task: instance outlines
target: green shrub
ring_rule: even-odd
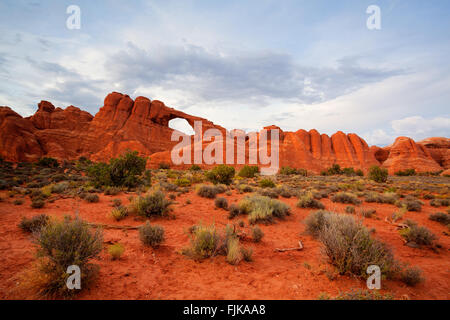
[[[141,196],[134,198],[130,205],[130,210],[131,212],[143,217],[162,216],[166,215],[169,210],[170,204],[171,206],[171,201],[167,200],[163,192],[157,190],[145,196]]]
[[[336,202],[348,204],[352,204],[357,205],[361,203],[361,202],[354,194],[350,193],[342,192],[340,192],[336,194],[330,199],[334,202]]]
[[[202,168],[198,165],[194,164],[189,168],[189,170],[194,171],[200,171],[201,169]]]
[[[39,214],[41,215],[32,216],[34,217],[30,218],[23,217],[21,221],[18,226],[20,228],[24,231],[26,232],[30,232],[31,233],[40,231],[41,229],[49,223],[50,219],[46,214]]]
[[[59,165],[58,161],[56,159],[49,157],[44,157],[40,159],[39,159],[37,163],[38,166],[43,167],[53,168],[57,168]]]
[[[254,166],[244,165],[240,170],[238,174],[238,176],[248,178],[252,178],[259,172],[259,168],[258,166]]]
[[[296,175],[307,176],[307,170],[305,169],[298,169],[292,168],[288,166],[287,166],[280,168],[279,173],[279,174],[286,175]]]
[[[360,177],[364,176],[364,174],[362,170],[361,169],[357,169],[359,170],[355,170],[357,171],[355,172],[357,176],[361,176]]]
[[[415,169],[406,169],[402,171],[400,170],[395,172],[394,174],[398,176],[412,176],[416,175],[416,173]]]
[[[234,167],[229,166],[222,164],[221,164],[206,172],[205,175],[208,180],[215,184],[223,184],[230,185],[235,174],[235,170]]]
[[[401,236],[408,242],[412,242],[420,246],[424,245],[427,246],[432,245],[433,241],[437,239],[435,235],[429,231],[426,227],[418,226],[415,222],[410,220],[406,220],[405,223],[408,227],[400,231]]]
[[[226,210],[228,207],[228,203],[227,199],[223,198],[224,197],[220,197],[215,199],[215,205],[217,208],[221,208]]]
[[[75,265],[79,267],[81,271],[81,278],[82,288],[86,287],[96,270],[88,261],[98,256],[102,248],[103,240],[101,228],[94,231],[84,222],[78,219],[71,219],[67,217],[61,222],[53,222],[48,224],[42,228],[36,241],[40,248],[38,252],[41,258],[40,263],[39,272],[45,275],[44,280],[39,283],[39,294],[48,297],[66,297],[74,294],[78,291],[67,289],[66,282],[70,274],[66,273],[68,266]]]
[[[273,188],[275,187],[275,183],[270,179],[268,178],[264,178],[259,181],[259,186],[263,188]]]
[[[310,192],[300,196],[298,203],[297,201],[297,207],[302,208],[309,208],[324,209],[325,207],[321,202],[315,199],[314,198],[312,194]]]
[[[387,169],[381,168],[378,166],[372,166],[369,170],[368,178],[376,182],[382,183],[387,181],[388,173]]]
[[[115,243],[117,244],[111,245],[108,248],[108,252],[111,256],[113,260],[119,260],[122,255],[125,249],[124,248],[120,243]]]
[[[342,174],[343,174],[347,176],[352,176],[356,175],[356,173],[354,169],[355,168],[349,167],[347,168],[343,168],[342,170]]]
[[[150,246],[155,248],[159,246],[164,240],[164,229],[160,226],[154,225],[156,226],[151,226],[149,222],[147,220],[146,224],[143,225],[139,227],[139,235],[140,239],[144,245]]]
[[[333,166],[327,169],[327,175],[338,175],[342,174],[342,171],[339,164],[334,164]]]
[[[175,180],[175,184],[180,187],[187,187],[191,185],[191,181],[189,179],[185,178],[179,178]]]
[[[254,242],[260,242],[262,239],[264,235],[263,231],[257,226],[253,226],[251,230],[252,234],[252,238]]]

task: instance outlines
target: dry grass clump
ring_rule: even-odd
[[[405,207],[407,211],[414,211],[418,212],[421,211],[422,205],[423,204],[421,201],[409,196],[408,196],[403,200],[397,201],[396,204],[399,207]]]
[[[325,207],[322,203],[314,198],[312,193],[310,192],[300,196],[298,201],[297,203],[297,207],[302,208],[307,208],[324,209]]]
[[[164,240],[164,231],[163,227],[155,225],[156,226],[151,226],[149,222],[147,220],[146,224],[143,225],[139,227],[139,235],[141,242],[145,245],[150,246],[154,248],[157,248]]]
[[[44,227],[49,223],[50,219],[46,214],[39,214],[41,215],[37,215],[30,218],[23,217],[21,221],[18,226],[20,228],[24,231],[27,232],[31,233],[40,231],[40,229]]]
[[[111,256],[113,260],[119,260],[122,255],[125,249],[124,248],[122,244],[118,243],[115,244],[108,247],[108,252]]]
[[[274,218],[281,218],[281,219],[290,214],[290,210],[289,206],[282,202],[265,196],[254,195],[243,199],[239,203],[240,214],[248,214],[249,223],[252,224],[260,222],[265,223],[272,223]]]
[[[378,265],[383,275],[387,277],[392,277],[399,269],[391,251],[385,244],[370,236],[370,231],[352,216],[336,214],[324,211],[317,211],[309,215],[305,221],[307,228],[307,232],[317,237],[324,245],[324,252],[328,257],[330,261],[337,269],[340,274],[348,273],[363,277],[367,277],[366,269],[370,265]]]
[[[139,196],[133,199],[130,205],[129,210],[130,213],[134,213],[140,216],[144,217],[161,216],[165,216],[169,212],[170,206],[172,202],[165,198],[165,194],[160,190],[156,190],[144,196]]]
[[[383,194],[380,194],[375,192],[371,192],[365,195],[365,201],[369,203],[379,203],[396,204],[394,203],[398,200],[398,196],[396,193],[392,192],[387,192]]]
[[[430,201],[430,205],[434,207],[449,206],[450,206],[450,199],[434,199]]]
[[[273,182],[274,181],[268,178],[264,178],[259,181],[259,186],[263,188],[273,188],[275,187],[275,183]]]
[[[351,193],[344,192],[340,192],[332,196],[331,200],[334,202],[336,202],[348,204],[352,204],[357,205],[361,203],[361,202],[357,197],[357,196]]]
[[[117,221],[119,221],[125,218],[128,214],[128,210],[126,207],[120,205],[118,206],[114,207],[110,214],[113,219]]]
[[[228,218],[231,219],[232,219],[240,214],[240,210],[238,206],[235,204],[231,204],[228,209],[229,210],[229,214]]]
[[[99,196],[97,194],[93,193],[89,193],[85,195],[84,200],[85,200],[90,203],[95,203],[99,202]]]
[[[408,267],[408,268],[403,269],[400,275],[400,280],[409,286],[415,286],[420,283],[424,281],[424,279],[422,276],[422,272],[419,268],[415,267]]]
[[[353,289],[347,292],[341,292],[339,295],[334,298],[334,300],[391,300],[395,299],[393,295],[388,293],[383,295],[377,291],[363,290],[353,290]]]
[[[363,216],[365,218],[371,218],[375,215],[376,211],[375,209],[361,209],[361,216]]]
[[[420,246],[429,246],[433,244],[434,240],[438,238],[430,231],[426,227],[420,226],[415,222],[410,220],[405,220],[405,224],[409,227],[401,230],[400,231],[401,236],[408,242],[414,243]]]

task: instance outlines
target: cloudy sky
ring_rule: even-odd
[[[95,114],[102,105],[104,97],[110,92],[117,91],[128,94],[133,98],[141,95],[164,101],[167,105],[191,114],[204,117],[229,129],[255,130],[274,123],[285,130],[316,129],[323,133],[332,134],[338,130],[357,133],[370,144],[387,145],[397,136],[404,135],[417,139],[433,136],[450,136],[450,2],[446,0],[365,0],[219,1],[132,1],[72,1],[0,0],[0,105],[10,106],[24,117],[33,114],[40,100],[48,100],[61,107],[74,105]],[[369,30],[365,24],[369,16],[366,12],[368,5],[377,5],[381,10],[381,30]],[[67,8],[77,4],[81,10],[81,28],[73,30],[66,28]]]

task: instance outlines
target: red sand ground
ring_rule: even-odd
[[[201,198],[191,193],[178,196],[173,206],[176,219],[158,219],[151,222],[165,227],[166,240],[163,246],[155,250],[140,243],[137,230],[104,230],[104,242],[121,242],[126,249],[121,259],[114,262],[106,251],[107,244],[96,262],[100,267],[99,278],[90,289],[82,292],[77,298],[82,299],[317,299],[320,293],[324,292],[332,296],[351,289],[365,289],[365,281],[349,276],[338,276],[332,280],[328,279],[333,269],[321,252],[321,242],[303,234],[305,227],[302,222],[311,209],[300,209],[295,206],[296,198],[280,199],[291,206],[293,214],[284,221],[279,221],[275,224],[261,227],[265,234],[261,243],[244,242],[243,245],[253,249],[253,263],[242,262],[236,266],[229,265],[221,255],[198,263],[180,254],[180,250],[189,244],[188,228],[197,223],[210,224],[215,222],[217,227],[222,228],[231,221],[227,219],[228,212],[221,209],[214,209],[214,200]],[[409,218],[428,228],[439,237],[439,242],[443,247],[438,254],[430,249],[417,249],[404,246],[402,239],[395,227],[382,220],[397,209],[394,205],[362,203],[365,208],[376,208],[377,218],[364,219],[365,226],[376,229],[375,236],[391,246],[397,259],[422,269],[426,281],[413,288],[396,281],[382,281],[383,291],[393,293],[396,299],[406,298],[415,299],[450,299],[450,238],[443,234],[445,227],[428,219],[429,214],[444,210],[431,207],[427,202],[420,212],[407,212],[404,218]],[[36,249],[31,240],[31,236],[21,231],[17,226],[23,216],[30,217],[41,212],[56,217],[75,213],[76,205],[74,199],[61,199],[48,204],[42,209],[32,209],[28,197],[23,205],[16,207],[4,192],[5,202],[0,203],[0,299],[32,299],[31,294],[16,290],[20,273],[30,267],[35,258]],[[79,215],[88,222],[140,226],[142,222],[130,217],[115,223],[109,216],[111,209],[111,199],[120,198],[125,205],[129,203],[127,193],[116,196],[100,196],[100,202],[91,204],[83,201],[79,202]],[[328,199],[321,199],[327,209],[343,213],[346,205],[333,203]],[[274,252],[275,248],[295,247],[300,239],[305,247],[302,251]],[[245,195],[225,196],[230,204],[237,201]],[[237,222],[241,219],[246,222],[245,232],[250,233],[245,216],[232,220]],[[193,204],[185,205],[187,199],[191,200]]]

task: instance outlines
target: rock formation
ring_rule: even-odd
[[[142,97],[138,97],[134,100],[127,95],[114,92],[105,97],[103,108],[94,116],[71,105],[65,109],[57,108],[47,101],[41,101],[38,105],[38,110],[32,117],[23,118],[8,107],[0,107],[0,156],[6,160],[17,162],[28,161],[35,161],[43,156],[72,160],[83,156],[95,161],[105,161],[122,153],[128,149],[138,151],[141,155],[150,157],[149,166],[156,166],[161,162],[170,162],[171,149],[179,142],[170,140],[174,130],[168,126],[170,120],[177,118],[185,119],[194,129],[194,121],[201,121],[203,131],[214,128],[224,135],[227,130],[203,118],[192,116],[165,106],[163,102]],[[406,137],[397,138],[393,145],[383,148],[374,146],[369,147],[366,142],[355,134],[346,134],[340,131],[330,136],[320,133],[315,130],[306,131],[286,132],[275,126],[269,126],[264,129],[279,129],[280,145],[280,165],[306,169],[318,173],[334,164],[366,171],[373,165],[381,165],[387,168],[391,174],[399,170],[413,168],[417,171],[440,171],[450,168],[450,138],[430,138],[417,143]],[[249,157],[249,137],[245,141],[246,152],[245,157],[247,164]],[[203,142],[201,149],[207,149],[209,142]],[[259,140],[261,133],[255,133]],[[270,135],[267,143],[271,145]]]

